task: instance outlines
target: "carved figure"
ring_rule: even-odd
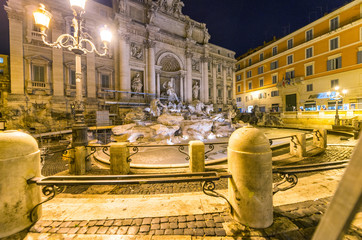
[[[194,24],[190,21],[189,20],[186,26],[186,37],[191,39],[192,38],[192,34],[194,26]]]
[[[131,56],[137,59],[141,59],[143,57],[143,53],[142,48],[138,46],[134,43],[132,43],[131,46]]]
[[[155,5],[151,5],[148,10],[147,13],[147,20],[148,24],[151,24],[154,17],[155,17],[156,13],[159,8],[159,6]]]
[[[141,74],[137,73],[136,74],[133,78],[131,84],[131,88],[133,92],[141,92],[142,90],[143,85],[141,80],[140,75]]]
[[[175,15],[182,15],[182,9],[185,5],[184,4],[181,0],[174,0],[173,5],[173,11]]]
[[[204,114],[202,110],[204,107],[205,106],[204,103],[200,102],[202,101],[197,101],[195,108],[196,113],[200,115],[203,115]]]
[[[163,84],[163,86],[166,90],[168,97],[168,101],[172,101],[170,102],[176,101],[178,102],[179,100],[174,88],[174,78],[171,78],[171,79]]]
[[[213,111],[214,111],[213,106],[213,104],[208,104],[210,105],[205,105],[205,109],[206,107],[205,111],[208,116],[210,116],[210,112]]]
[[[208,33],[208,29],[206,28],[206,24],[204,24],[204,30],[203,28],[204,36],[204,44],[207,44],[209,42],[210,38],[210,34]]]
[[[199,90],[200,88],[198,84],[198,80],[197,82],[196,80],[193,86],[192,92],[193,96],[194,99],[198,99],[199,97]]]

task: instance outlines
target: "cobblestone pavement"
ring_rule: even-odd
[[[233,238],[242,237],[242,239],[248,238],[259,237],[258,239],[311,239],[317,225],[326,209],[331,197],[318,200],[280,206],[274,208],[274,221],[273,225],[265,229],[254,229],[239,224],[233,219],[229,213],[218,213],[194,215],[169,216],[149,218],[121,219],[106,219],[78,221],[60,221],[42,220],[37,222],[29,231],[34,233],[83,234],[129,235],[155,235],[153,236],[166,235],[213,236],[222,237],[228,236]],[[345,237],[345,239],[361,239],[362,235],[362,229],[352,226]]]

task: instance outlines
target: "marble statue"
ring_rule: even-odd
[[[184,3],[180,0],[174,0],[173,5],[173,10],[174,14],[178,15],[182,15],[182,8],[184,7]]]
[[[142,88],[143,86],[141,78],[140,79],[140,75],[141,74],[137,73],[136,74],[133,78],[131,84],[132,93],[133,92],[142,92]]]
[[[199,90],[200,88],[198,84],[198,80],[197,82],[196,80],[193,86],[192,91],[193,99],[199,99]]]
[[[168,97],[168,101],[174,102],[175,101],[179,102],[179,99],[175,91],[174,86],[175,85],[174,80],[175,82],[174,78],[171,78],[171,79],[163,84],[163,86],[166,90]]]
[[[186,37],[190,39],[192,38],[192,34],[194,26],[194,24],[190,21],[188,21],[186,27]]]
[[[214,111],[213,106],[213,104],[208,104],[210,105],[205,105],[205,113],[208,115],[206,116],[210,116],[212,114],[210,112]]]

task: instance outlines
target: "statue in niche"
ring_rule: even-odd
[[[179,100],[174,88],[175,83],[173,82],[175,81],[174,78],[171,78],[171,79],[163,84],[163,88],[165,88],[168,96],[168,101],[172,101],[171,102],[175,101],[179,102]]]
[[[203,24],[204,29],[203,27],[204,37],[204,44],[207,44],[209,42],[210,38],[210,34],[208,33],[208,29],[206,28],[206,24]]]
[[[174,0],[173,5],[173,13],[176,15],[182,15],[182,9],[185,5],[184,4],[181,0]]]
[[[158,11],[159,8],[160,7],[154,4],[153,4],[148,8],[147,15],[147,23],[150,24],[152,23],[152,21],[155,16],[157,11]]]
[[[190,19],[187,23],[186,28],[186,37],[190,39],[192,38],[192,34],[194,26],[193,22],[190,21]]]
[[[200,72],[200,65],[199,61],[195,60],[192,60],[192,69],[195,71]]]
[[[143,55],[143,53],[142,48],[138,46],[134,43],[132,43],[131,46],[131,56],[137,59],[142,59]]]
[[[139,73],[135,73],[137,74],[133,77],[131,84],[132,93],[133,92],[142,92],[142,88],[143,86],[141,78]]]
[[[199,99],[199,90],[200,88],[198,84],[198,81],[194,81],[194,84],[192,90],[193,99]]]

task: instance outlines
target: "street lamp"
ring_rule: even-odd
[[[63,34],[59,36],[55,42],[51,43],[47,42],[46,38],[47,38],[46,30],[49,28],[49,24],[52,17],[52,14],[46,10],[44,5],[40,3],[40,7],[33,13],[35,20],[35,24],[40,27],[42,40],[44,44],[51,47],[58,48],[64,48],[75,53],[76,79],[76,99],[74,103],[75,115],[75,123],[72,129],[72,138],[73,136],[72,146],[84,146],[88,144],[87,135],[87,127],[84,121],[84,104],[82,94],[82,84],[81,61],[81,55],[94,52],[100,56],[105,56],[108,52],[108,44],[111,42],[112,34],[106,25],[100,30],[101,39],[103,46],[103,53],[101,53],[97,50],[95,45],[88,39],[84,37],[82,23],[83,25],[83,20],[82,16],[84,12],[86,0],[70,0],[70,4],[73,11],[74,17],[72,21],[72,25],[74,29],[73,35],[69,34]],[[90,46],[87,49],[86,45]]]
[[[326,94],[330,97],[331,97],[331,100],[336,100],[336,104],[335,107],[336,111],[335,118],[335,125],[339,126],[340,125],[340,121],[338,111],[338,105],[339,101],[343,99],[347,93],[348,91],[345,89],[342,90],[342,94],[341,95],[339,91],[340,87],[338,86],[336,86],[335,89],[335,96],[331,96],[333,94],[330,91]]]

